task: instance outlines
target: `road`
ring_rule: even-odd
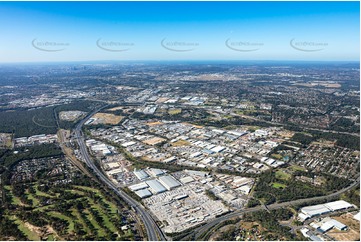
[[[81,154],[89,168],[90,167],[103,183],[107,185],[111,189],[129,205],[135,210],[140,217],[144,224],[148,237],[149,241],[159,241],[157,240],[165,241],[166,238],[158,226],[147,211],[146,211],[144,207],[136,201],[123,191],[118,189],[113,182],[108,179],[98,168],[94,163],[88,152],[87,148],[85,144],[83,135],[82,134],[82,127],[87,120],[96,113],[108,105],[102,107],[95,110],[82,120],[78,124],[75,129],[75,133]]]
[[[265,209],[264,206],[257,206],[257,207],[242,209],[244,210],[239,210],[214,219],[210,221],[206,224],[202,226],[197,228],[192,232],[181,239],[182,240],[197,240],[202,235],[211,230],[211,228],[224,221],[234,218],[238,217],[243,214],[248,213],[259,211]],[[331,198],[339,195],[346,191],[347,191],[360,184],[360,178],[358,174],[358,178],[351,184],[347,187],[340,190],[334,193],[328,195],[317,197],[301,199],[291,201],[287,202],[271,204],[266,206],[268,210],[272,210],[281,208],[293,205],[297,205],[302,204],[307,202],[311,202]],[[193,239],[192,236],[196,237]]]
[[[90,113],[87,117],[80,121],[75,130],[75,132],[81,153],[86,163],[98,176],[102,181],[118,195],[138,213],[143,221],[148,235],[148,239],[153,241],[160,240],[164,241],[166,238],[160,229],[145,208],[123,191],[118,189],[95,165],[90,156],[85,145],[84,138],[81,131],[82,127],[87,120],[106,106],[104,106]],[[239,216],[246,213],[255,212],[264,209],[264,206],[258,206],[253,208],[248,208],[236,211],[214,219],[202,226],[194,229],[191,233],[182,238],[182,240],[189,240],[194,234],[196,239],[197,239],[216,225],[222,222]],[[292,205],[298,205],[303,203],[316,201],[334,197],[358,185],[360,181],[359,175],[357,180],[347,187],[334,193],[324,196],[296,200],[287,202],[271,204],[267,206],[268,210],[272,210]]]
[[[358,133],[354,133],[338,131],[326,129],[317,128],[313,128],[305,126],[297,125],[300,127],[305,130],[310,130],[324,132],[328,133],[341,134],[349,135],[358,137],[361,135]],[[230,113],[226,115],[229,115],[239,117],[252,120],[270,124],[271,125],[276,125],[285,126],[285,123],[281,123],[272,121],[269,121],[261,119],[251,116],[247,115],[243,115],[235,113]],[[208,109],[208,107],[207,106],[206,110],[210,112],[214,111],[215,110]],[[220,113],[219,111],[218,113]]]

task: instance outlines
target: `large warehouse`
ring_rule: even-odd
[[[141,198],[144,198],[149,197],[153,194],[147,189],[143,189],[141,190],[135,191],[136,195],[137,195]]]
[[[326,207],[332,211],[336,211],[340,210],[354,207],[353,205],[347,202],[342,200],[338,200],[338,201],[331,202],[324,204]]]
[[[149,187],[150,187],[150,191],[154,194],[162,193],[163,192],[167,191],[167,190],[161,183],[156,180],[150,180],[146,181],[146,182]]]
[[[298,217],[302,220],[316,216],[328,213],[335,211],[346,209],[354,207],[355,206],[343,200],[340,200],[328,203],[311,206],[309,206],[301,208],[301,212]]]
[[[138,171],[134,171],[134,175],[140,180],[144,180],[148,178],[149,176],[144,170],[140,170]]]
[[[144,182],[140,183],[137,184],[133,185],[132,185],[128,187],[131,191],[135,191],[147,188],[150,187]]]
[[[169,190],[170,190],[179,186],[181,186],[181,183],[176,180],[176,179],[169,175],[165,176],[163,176],[158,178],[159,180],[164,186],[165,187]]]

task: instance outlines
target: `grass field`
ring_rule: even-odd
[[[181,110],[183,109],[177,108],[173,109],[169,109],[168,111],[168,114],[173,115],[179,114],[183,111]]]
[[[187,141],[183,140],[179,140],[177,141],[173,143],[172,142],[172,146],[178,147],[179,146],[186,146],[191,144]]]
[[[283,188],[287,187],[287,185],[275,182],[271,184],[273,185],[272,186],[275,188],[279,188],[277,189],[281,188],[283,189]]]
[[[278,154],[272,154],[271,157],[275,159],[281,160],[283,157],[282,155]]]
[[[292,171],[306,171],[306,169],[300,166],[296,165],[293,165],[289,167]]]
[[[287,173],[282,170],[278,170],[277,172],[276,170],[275,177],[278,179],[285,180],[289,180],[291,177],[291,175]]]
[[[34,241],[38,241],[41,239],[35,231],[31,231],[25,223],[21,220],[14,216],[11,218],[18,226],[19,230],[23,232],[28,239]]]

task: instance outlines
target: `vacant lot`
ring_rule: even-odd
[[[172,142],[172,146],[178,147],[179,146],[187,146],[191,144],[187,141],[183,140],[179,140],[177,141],[173,143]]]
[[[352,214],[350,213],[346,213],[339,216],[333,217],[333,218],[342,223],[348,226],[349,229],[346,231],[340,231],[336,229],[334,229],[330,230],[327,234],[332,237],[336,239],[338,241],[360,241],[360,222],[354,219]]]
[[[155,145],[163,142],[167,140],[166,139],[158,137],[156,137],[146,140],[144,140],[143,143],[150,145]]]
[[[122,116],[112,114],[108,113],[96,113],[92,118],[96,119],[91,123],[94,124],[110,124],[115,125],[119,123],[123,118]]]
[[[180,114],[182,111],[182,109],[178,108],[171,108],[168,110],[168,114],[173,115]]]
[[[12,146],[12,134],[8,133],[0,133],[0,148],[11,148]]]

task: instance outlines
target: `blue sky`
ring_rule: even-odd
[[[0,2],[0,62],[66,61],[111,60],[296,60],[359,61],[360,43],[360,8],[359,2]]]

